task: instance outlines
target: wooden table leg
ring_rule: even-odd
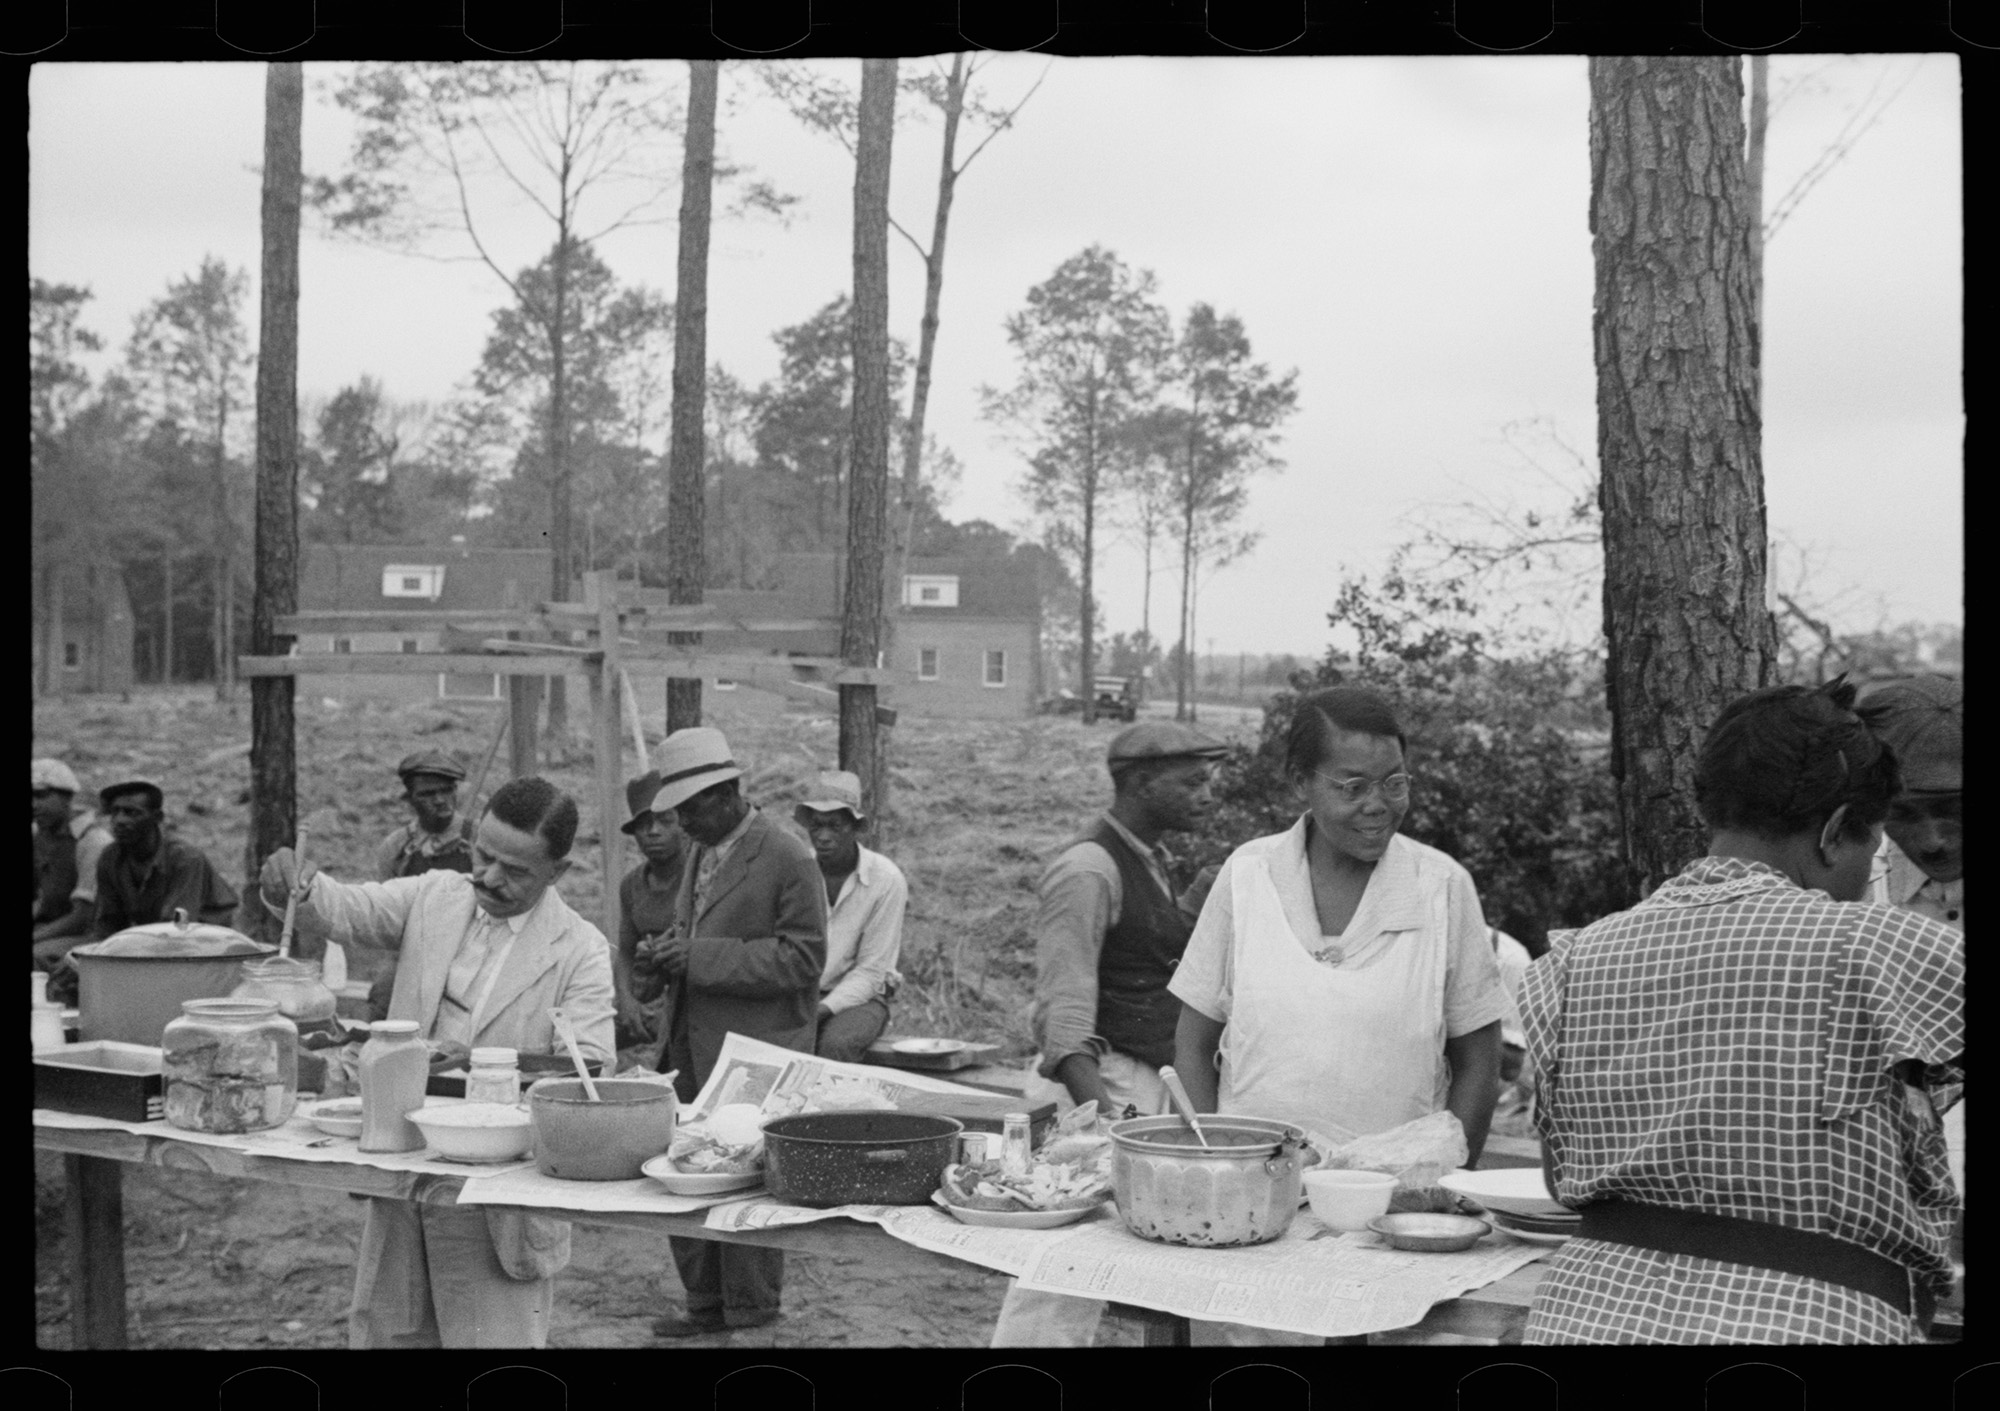
[[[126,1345],[126,1292],[122,1212],[122,1163],[113,1159],[65,1154],[66,1222],[70,1280],[72,1346],[77,1349],[124,1349]]]

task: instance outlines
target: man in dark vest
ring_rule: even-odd
[[[1127,727],[1112,739],[1106,758],[1116,794],[1112,806],[1057,855],[1041,877],[1036,927],[1037,979],[1033,1024],[1040,1049],[1038,1072],[1061,1083],[1077,1103],[1095,1100],[1101,1116],[1148,1115],[1167,1109],[1158,1069],[1172,1061],[1180,1003],[1166,988],[1189,938],[1198,909],[1192,897],[1179,899],[1156,845],[1166,832],[1191,830],[1211,803],[1211,770],[1226,746],[1192,728],[1171,722],[1147,722]],[[1098,1301],[1023,1291],[1010,1284],[992,1346],[1090,1345],[1104,1306]]]

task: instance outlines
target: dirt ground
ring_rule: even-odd
[[[1028,1032],[1033,886],[1042,861],[1111,795],[1101,756],[1112,727],[1052,717],[999,723],[904,720],[892,734],[891,812],[883,844],[912,884],[895,1031],[1002,1042],[1002,1061],[1023,1062],[1033,1049]],[[362,1210],[358,1200],[251,1182],[127,1167],[125,1203],[131,1346],[141,1349],[341,1348]],[[222,705],[207,687],[141,690],[128,701],[89,697],[36,704],[33,754],[64,757],[87,787],[143,774],[161,782],[173,826],[240,885],[247,832],[249,706],[246,693]],[[298,709],[301,816],[326,807],[339,822],[310,845],[333,876],[365,877],[373,845],[405,817],[393,762],[418,747],[454,750],[476,774],[500,720],[494,709],[458,704],[332,704],[301,691]],[[716,1346],[985,1346],[1006,1280],[969,1265],[924,1281],[797,1255],[789,1263],[784,1319],[773,1327],[707,1339]],[[680,1289],[664,1239],[577,1226],[574,1263],[560,1280],[552,1347],[654,1346],[647,1323],[679,1305]],[[747,699],[712,712],[748,769],[747,793],[782,817],[815,772],[836,766],[837,741],[831,712],[816,714]],[[60,1158],[37,1155],[37,1333],[43,1347],[68,1345]],[[595,916],[603,885],[596,812],[588,806],[563,894],[584,915]],[[594,776],[587,746],[559,750],[544,772],[585,800]],[[1137,1344],[1138,1328],[1107,1319],[1100,1345]],[[353,971],[368,974],[380,958],[355,955]],[[655,692],[647,735],[662,733]]]

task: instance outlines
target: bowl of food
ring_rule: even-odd
[[[420,1129],[428,1146],[442,1159],[456,1162],[490,1164],[518,1160],[526,1156],[531,1146],[532,1128],[529,1113],[517,1105],[494,1103],[431,1104],[408,1113],[408,1119]]]
[[[674,1086],[658,1079],[621,1078],[595,1079],[596,1098],[588,1094],[578,1078],[550,1078],[538,1080],[528,1091],[528,1103],[534,1126],[534,1147],[538,1169],[543,1175],[566,1180],[635,1180],[641,1176],[644,1162],[671,1149],[675,1128],[677,1107]]]
[[[344,1099],[318,1103],[306,1112],[307,1120],[319,1130],[331,1136],[359,1138],[363,1123],[361,1102],[357,1099]]]
[[[1396,1175],[1371,1171],[1336,1169],[1307,1171],[1303,1177],[1306,1195],[1315,1216],[1329,1228],[1344,1232],[1360,1231],[1368,1227],[1369,1221],[1387,1213],[1392,1196],[1399,1184]]]
[[[1439,1185],[1489,1211],[1534,1217],[1560,1217],[1575,1213],[1553,1199],[1547,1189],[1542,1172],[1537,1166],[1476,1171],[1462,1170],[1448,1173],[1439,1178]]]
[[[1396,1249],[1415,1252],[1455,1252],[1468,1249],[1493,1228],[1487,1221],[1468,1216],[1422,1212],[1405,1212],[1380,1216],[1368,1222],[1367,1228],[1382,1236]]]

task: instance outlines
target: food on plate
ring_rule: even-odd
[[[999,1211],[1048,1211],[1088,1208],[1110,1197],[1109,1178],[1093,1166],[1055,1165],[1038,1161],[1025,1177],[1006,1175],[997,1161],[970,1165],[949,1164],[943,1173],[940,1190],[947,1203],[964,1208]]]
[[[674,1168],[685,1174],[747,1174],[762,1170],[764,1163],[762,1115],[754,1104],[731,1104],[720,1107],[705,1120],[676,1130],[668,1154]]]
[[[1455,1115],[1448,1111],[1439,1111],[1389,1130],[1361,1138],[1330,1151],[1325,1164],[1328,1169],[1372,1170],[1396,1176],[1399,1183],[1390,1203],[1391,1212],[1451,1212],[1457,1208],[1455,1197],[1439,1185],[1440,1177],[1464,1166],[1469,1152],[1463,1128]]]

